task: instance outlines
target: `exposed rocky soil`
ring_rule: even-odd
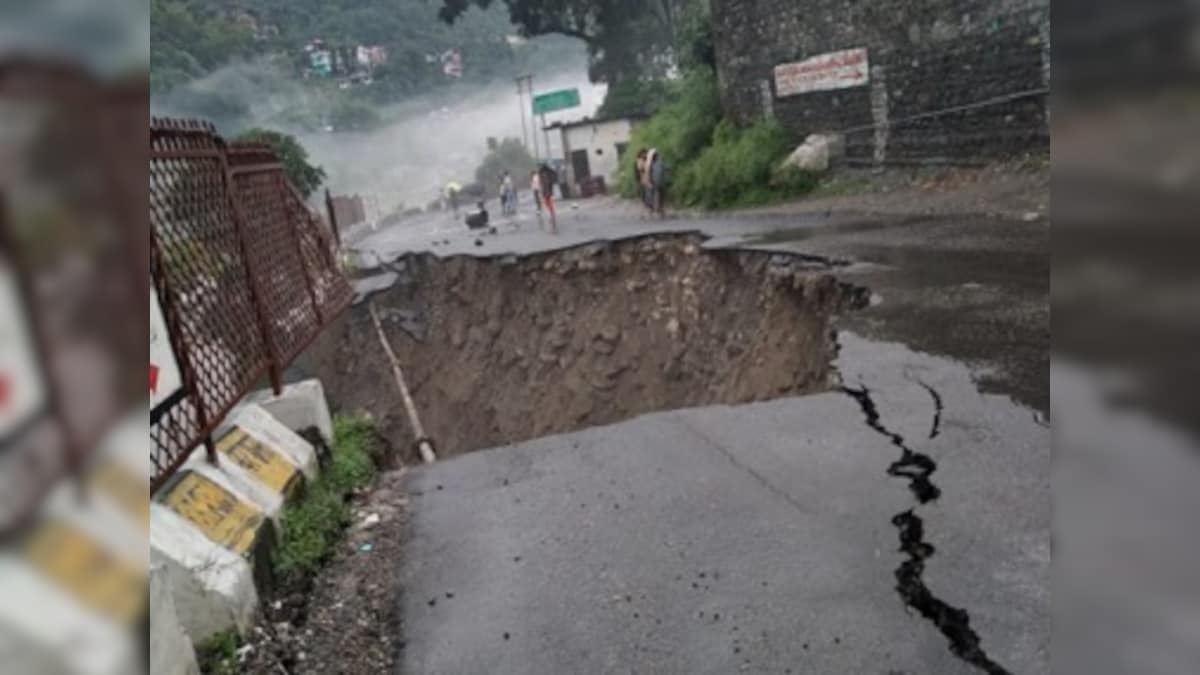
[[[363,675],[392,672],[398,649],[403,648],[398,603],[399,587],[396,572],[401,554],[407,499],[400,489],[403,468],[380,474],[371,489],[353,498],[354,521],[337,551],[315,579],[309,579],[303,587],[277,589],[275,596],[264,604],[262,618],[245,638],[239,654],[239,672],[257,675]]]
[[[502,259],[407,257],[387,266],[400,280],[373,297],[389,339],[402,364],[424,424],[441,457],[616,421],[651,411],[720,403],[738,403],[820,391],[831,385],[831,364],[837,344],[829,326],[835,313],[865,304],[867,292],[836,281],[823,262],[786,254],[704,249],[699,234],[671,234],[592,244],[552,253]],[[308,353],[306,368],[322,379],[332,405],[346,411],[368,410],[397,447],[412,439],[392,376],[365,303],[358,304]]]

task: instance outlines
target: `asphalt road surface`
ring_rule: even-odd
[[[355,245],[386,259],[408,249],[472,255],[522,254],[586,241],[639,234],[652,229],[697,229],[712,235],[709,245],[788,249],[828,258],[844,278],[872,287],[876,303],[841,322],[839,368],[845,390],[742,406],[703,408],[652,414],[605,427],[479,452],[412,471],[407,486],[412,495],[409,540],[400,570],[405,644],[400,669],[410,673],[727,672],[862,673],[1049,672],[1050,433],[1047,427],[1048,226],[1042,221],[962,215],[920,217],[852,214],[735,215],[651,222],[614,207],[563,209],[557,238],[540,232],[528,215],[481,237],[435,215],[373,234]]]

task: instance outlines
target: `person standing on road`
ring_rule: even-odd
[[[542,210],[540,178],[537,170],[536,169],[530,172],[530,188],[532,196],[539,218],[540,218]]]
[[[653,187],[653,197],[651,203],[651,211],[661,218],[665,218],[664,206],[665,202],[665,193],[667,188],[666,171],[666,166],[660,152],[654,151],[652,159],[649,164],[647,171],[650,177],[650,182]]]
[[[550,218],[550,230],[551,234],[557,234],[557,227],[555,207],[553,200],[553,192],[557,179],[557,173],[546,164],[542,164],[538,172],[538,183],[541,193],[542,200],[546,210]]]
[[[647,150],[643,148],[638,151],[635,162],[635,178],[637,186],[637,192],[639,199],[644,205],[648,205],[648,198],[645,186],[645,179],[647,154]]]
[[[502,207],[502,212],[506,215],[512,215],[515,211],[515,193],[512,179],[509,172],[505,170],[500,187],[500,196]]]
[[[655,186],[653,180],[653,167],[655,162],[658,158],[658,151],[652,148],[647,152],[643,167],[641,179],[641,183],[643,190],[643,202],[647,208],[650,215],[654,215],[656,211],[656,207],[657,199]]]

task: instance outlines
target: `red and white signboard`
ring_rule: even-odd
[[[182,379],[177,360],[171,345],[163,313],[154,287],[151,284],[150,297],[149,328],[149,376],[150,410],[153,411],[182,389]]]
[[[867,84],[869,80],[868,52],[865,47],[822,54],[799,62],[776,65],[774,72],[777,96],[782,97],[811,92],[848,88]]]
[[[0,259],[0,444],[14,435],[43,409],[46,402],[46,392],[32,337],[32,332],[23,308],[14,270],[4,261]]]

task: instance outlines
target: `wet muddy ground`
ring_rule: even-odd
[[[720,403],[739,403],[824,391],[836,382],[831,365],[837,347],[830,325],[837,314],[867,305],[867,290],[837,281],[827,265],[800,256],[702,248],[705,237],[695,234],[668,234],[611,242],[601,242],[533,256],[492,258],[409,256],[386,266],[398,276],[390,288],[371,296],[421,414],[422,423],[443,457],[612,422],[653,411]],[[325,337],[330,349],[314,365],[331,399],[344,409],[369,411],[401,446],[411,445],[412,437],[384,354],[364,301]]]

